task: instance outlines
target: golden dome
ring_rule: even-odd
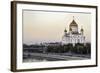
[[[74,19],[73,20],[70,24],[70,26],[76,26],[77,27],[78,26]]]

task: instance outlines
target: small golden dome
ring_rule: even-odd
[[[81,30],[82,31],[84,31],[82,27]]]
[[[71,27],[69,30],[72,31]]]
[[[67,32],[66,28],[64,31],[65,32]]]

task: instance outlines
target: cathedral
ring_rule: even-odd
[[[62,36],[62,44],[73,44],[73,46],[78,43],[84,44],[85,43],[85,39],[84,32],[83,28],[80,29],[80,31],[78,31],[78,25],[75,20],[73,16],[73,19],[71,23],[69,25],[69,31],[68,33],[65,27],[63,38]]]

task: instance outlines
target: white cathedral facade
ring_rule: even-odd
[[[69,25],[69,31],[68,33],[65,27],[63,38],[62,36],[62,44],[70,44],[68,43],[73,44],[73,46],[78,43],[85,44],[85,40],[84,31],[82,27],[79,32],[78,29],[78,25],[74,19],[74,16],[73,19],[71,23]]]

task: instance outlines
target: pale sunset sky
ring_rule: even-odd
[[[66,28],[68,33],[69,29],[69,24],[72,22],[73,18],[74,15],[74,18],[77,24],[78,24],[78,29],[80,33],[81,26],[84,30],[84,34],[86,38],[86,41],[89,42],[91,41],[91,14],[89,13],[77,13],[71,12],[73,13],[69,12],[71,13],[67,12],[59,12],[43,11],[34,11],[24,10],[23,13],[23,43],[28,44],[33,44],[45,42],[61,42],[62,38],[62,37],[64,34],[64,29]]]

